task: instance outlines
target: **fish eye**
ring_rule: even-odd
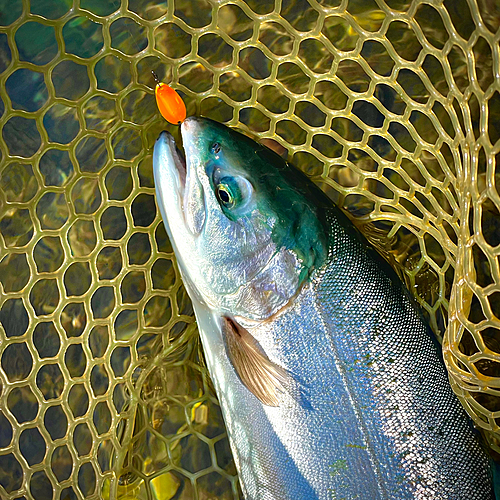
[[[230,191],[228,186],[222,183],[217,185],[216,190],[216,196],[219,202],[221,203],[228,208],[231,208],[234,204],[234,198]]]
[[[221,148],[220,144],[216,142],[211,147],[211,149],[212,153],[217,154],[220,152]]]
[[[251,200],[252,186],[248,180],[240,176],[220,175],[222,173],[217,168],[213,180],[213,190],[216,198],[222,209],[226,211],[236,211],[235,214],[241,209],[247,206],[248,202]]]

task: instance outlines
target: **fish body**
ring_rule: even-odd
[[[450,387],[439,348],[403,283],[343,214],[306,176],[268,149],[233,130],[207,119],[190,117],[180,126],[186,158],[178,153],[173,138],[164,132],[155,145],[154,170],[157,199],[188,293],[192,299],[208,368],[218,394],[244,496],[247,500],[382,499],[484,500],[493,498],[489,461],[477,441],[471,423]]]

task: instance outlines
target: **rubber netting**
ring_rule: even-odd
[[[500,425],[500,200],[498,183],[500,152],[500,5],[494,0],[307,0],[155,1],[130,0],[0,0],[0,326],[0,498],[5,499],[234,499],[241,495],[217,401],[201,359],[193,316],[154,197],[152,146],[162,128],[177,134],[156,112],[151,69],[181,93],[191,114],[202,114],[283,145],[293,162],[318,182],[398,264],[439,338],[444,333],[444,352],[453,387],[495,451],[499,451]]]

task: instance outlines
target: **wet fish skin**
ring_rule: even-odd
[[[155,143],[154,170],[158,202],[187,289],[193,302],[208,367],[217,392],[246,500],[387,499],[485,500],[493,497],[488,459],[477,442],[471,423],[451,389],[438,346],[408,292],[389,265],[373,249],[347,219],[309,179],[273,153],[235,131],[207,119],[191,117],[181,127],[187,170],[175,152],[174,140],[164,133]],[[217,186],[227,178],[238,194],[238,203],[228,209],[216,195]]]

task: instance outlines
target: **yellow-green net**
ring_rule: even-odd
[[[174,264],[174,256],[155,203],[151,158],[153,142],[163,127],[179,133],[159,116],[154,99],[151,69],[182,94],[190,114],[202,114],[284,145],[293,161],[353,216],[357,224],[395,256],[438,337],[444,334],[444,353],[454,390],[496,451],[500,434],[500,204],[497,161],[500,148],[500,5],[494,0],[308,0],[156,1],[134,0],[0,0],[0,498],[5,499],[231,499],[240,497],[237,479],[217,401],[202,363],[191,307]]]

